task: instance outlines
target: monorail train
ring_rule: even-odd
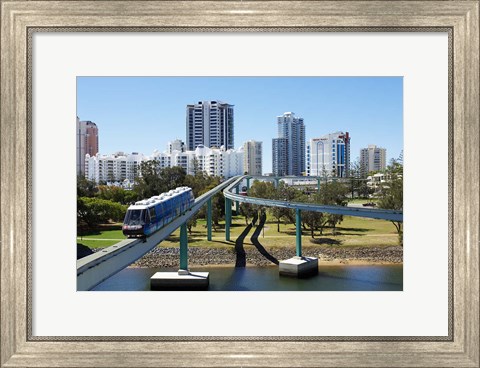
[[[187,187],[179,187],[165,193],[143,200],[139,201],[128,207],[124,220],[122,228],[123,234],[129,237],[146,237],[168,224],[187,210],[194,204],[194,196],[191,188]]]

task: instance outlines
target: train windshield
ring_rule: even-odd
[[[145,220],[145,210],[138,209],[134,209],[132,210],[128,210],[125,217],[124,224],[129,225],[137,225],[144,224]]]

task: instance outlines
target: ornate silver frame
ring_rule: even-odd
[[[479,366],[479,175],[480,143],[479,112],[479,1],[473,1],[267,1],[263,2],[211,1],[178,2],[170,1],[2,1],[1,28],[1,176],[1,285],[1,344],[0,367],[63,366],[80,367],[89,366],[407,366]],[[220,337],[141,338],[43,337],[32,336],[31,305],[31,195],[32,191],[31,124],[31,58],[32,34],[36,32],[97,32],[126,31],[143,32],[239,32],[291,31],[296,32],[372,32],[383,31],[448,32],[450,53],[449,114],[450,121],[449,190],[450,201],[449,332],[448,337],[329,337],[325,338],[255,337],[248,338]]]

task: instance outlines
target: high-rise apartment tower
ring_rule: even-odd
[[[305,127],[303,118],[298,117],[292,112],[287,112],[277,118],[278,138],[272,139],[272,171],[275,176],[291,175],[300,176],[305,174]]]
[[[250,140],[246,142],[245,141],[243,150],[244,154],[244,171],[249,175],[262,175],[262,142],[254,141],[255,140]]]
[[[366,177],[369,172],[376,171],[382,171],[386,169],[386,149],[378,147],[375,145],[368,145],[368,147],[360,149],[360,168],[362,177]]]
[[[98,129],[97,125],[93,122],[89,121],[81,121],[77,116],[76,125],[76,151],[77,171],[77,175],[85,175],[85,155],[88,154],[91,156],[95,156],[99,152]]]
[[[195,104],[187,105],[186,110],[186,136],[187,150],[192,150],[201,145],[208,147],[214,147],[219,148],[223,146],[227,149],[234,149],[234,110],[233,105],[218,101],[200,101]]]

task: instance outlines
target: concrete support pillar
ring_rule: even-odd
[[[301,211],[300,209],[296,209],[296,256],[301,257],[302,255],[302,241],[301,237],[302,233],[301,228]]]
[[[225,198],[225,235],[226,241],[230,241],[230,231],[231,219],[232,211],[231,200],[227,198]]]
[[[247,190],[251,189],[250,188],[250,179],[252,178],[248,177],[246,179],[247,184],[246,187],[247,185]]]
[[[210,241],[212,240],[212,201],[211,197],[210,197],[207,202],[207,240]]]
[[[279,180],[281,179],[277,178],[274,178],[274,184],[275,188],[278,188],[279,184]]]
[[[320,177],[317,177],[317,193],[320,193],[321,179]]]
[[[188,270],[188,244],[187,227],[186,223],[183,223],[180,227],[180,269],[183,270]]]

